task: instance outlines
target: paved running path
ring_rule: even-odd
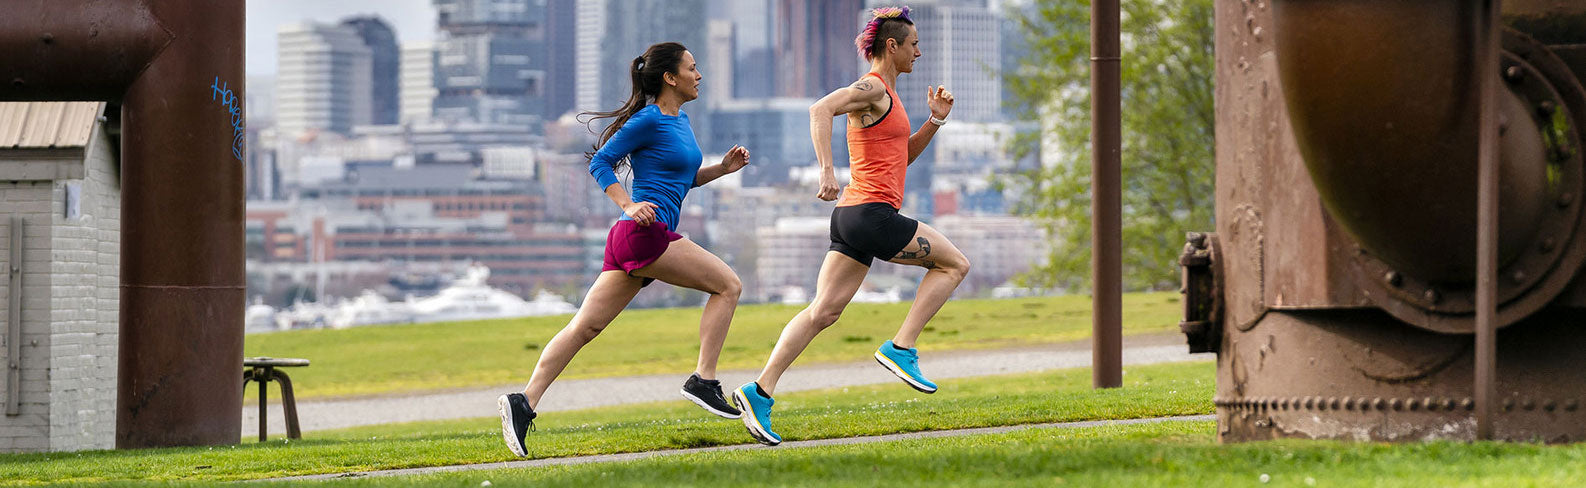
[[[272,479],[263,481],[298,481],[349,478],[403,476],[495,469],[520,469],[559,465],[573,465],[615,462],[710,452],[756,449],[794,449],[824,446],[861,444],[916,439],[1004,433],[1030,429],[1072,428],[1188,421],[1215,421],[1215,415],[1190,416],[1017,425],[1011,426],[918,432],[888,435],[785,442],[774,448],[753,444],[601,455],[553,458],[520,461],[362,472],[347,472]]]
[[[298,411],[302,431],[309,431],[404,422],[497,416],[495,399],[500,394],[521,389],[522,383],[482,389],[299,402]],[[1089,340],[1036,347],[994,350],[931,352],[922,353],[921,368],[936,382],[958,378],[1082,367],[1092,364]],[[543,398],[539,411],[549,412],[625,404],[664,401],[684,401],[679,392],[685,374],[562,380],[554,383]],[[785,392],[872,384],[902,382],[868,357],[861,362],[813,365],[794,364],[779,382],[778,392]],[[1123,364],[1134,365],[1215,359],[1213,354],[1188,354],[1182,334],[1161,334],[1124,337]],[[242,427],[244,438],[257,437],[257,403],[244,402]],[[722,371],[718,373],[726,390],[753,379],[759,370]],[[286,432],[278,405],[270,406],[270,434]],[[607,394],[610,390],[625,392],[621,398]]]

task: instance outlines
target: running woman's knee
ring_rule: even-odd
[[[970,262],[966,256],[959,255],[956,259],[946,260],[939,265],[938,269],[954,279],[961,281],[967,276],[971,268]]]
[[[842,308],[832,307],[812,307],[809,312],[809,315],[812,325],[819,329],[824,329],[829,327],[836,323],[842,314]]]
[[[717,289],[714,294],[736,299],[741,295],[742,289],[742,283],[739,277],[734,273],[728,273],[721,283],[717,285]]]

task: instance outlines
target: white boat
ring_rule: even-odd
[[[365,290],[360,296],[343,302],[331,311],[326,320],[328,325],[333,328],[342,328],[369,325],[411,323],[415,321],[415,316],[409,303],[393,303],[371,290]]]
[[[256,297],[253,304],[248,307],[245,311],[245,332],[264,332],[277,330],[278,326],[275,321],[276,311],[273,307],[262,303],[262,298]]]
[[[447,321],[457,321],[567,314],[575,312],[577,308],[553,293],[541,292],[532,303],[510,293],[492,288],[485,284],[489,274],[488,268],[476,265],[470,267],[465,276],[433,296],[407,302],[417,323]]]

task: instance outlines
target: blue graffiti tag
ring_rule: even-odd
[[[221,82],[217,76],[211,86],[212,92],[212,100],[221,102],[222,106],[227,109],[231,117],[231,124],[233,131],[232,151],[234,156],[240,161],[244,160],[243,156],[246,140],[245,116],[241,103],[233,92],[228,88],[228,84]]]

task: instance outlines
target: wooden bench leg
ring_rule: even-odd
[[[271,369],[272,378],[280,383],[282,392],[283,406],[288,434],[288,439],[300,439],[301,435],[291,382],[287,374],[280,370]]]

